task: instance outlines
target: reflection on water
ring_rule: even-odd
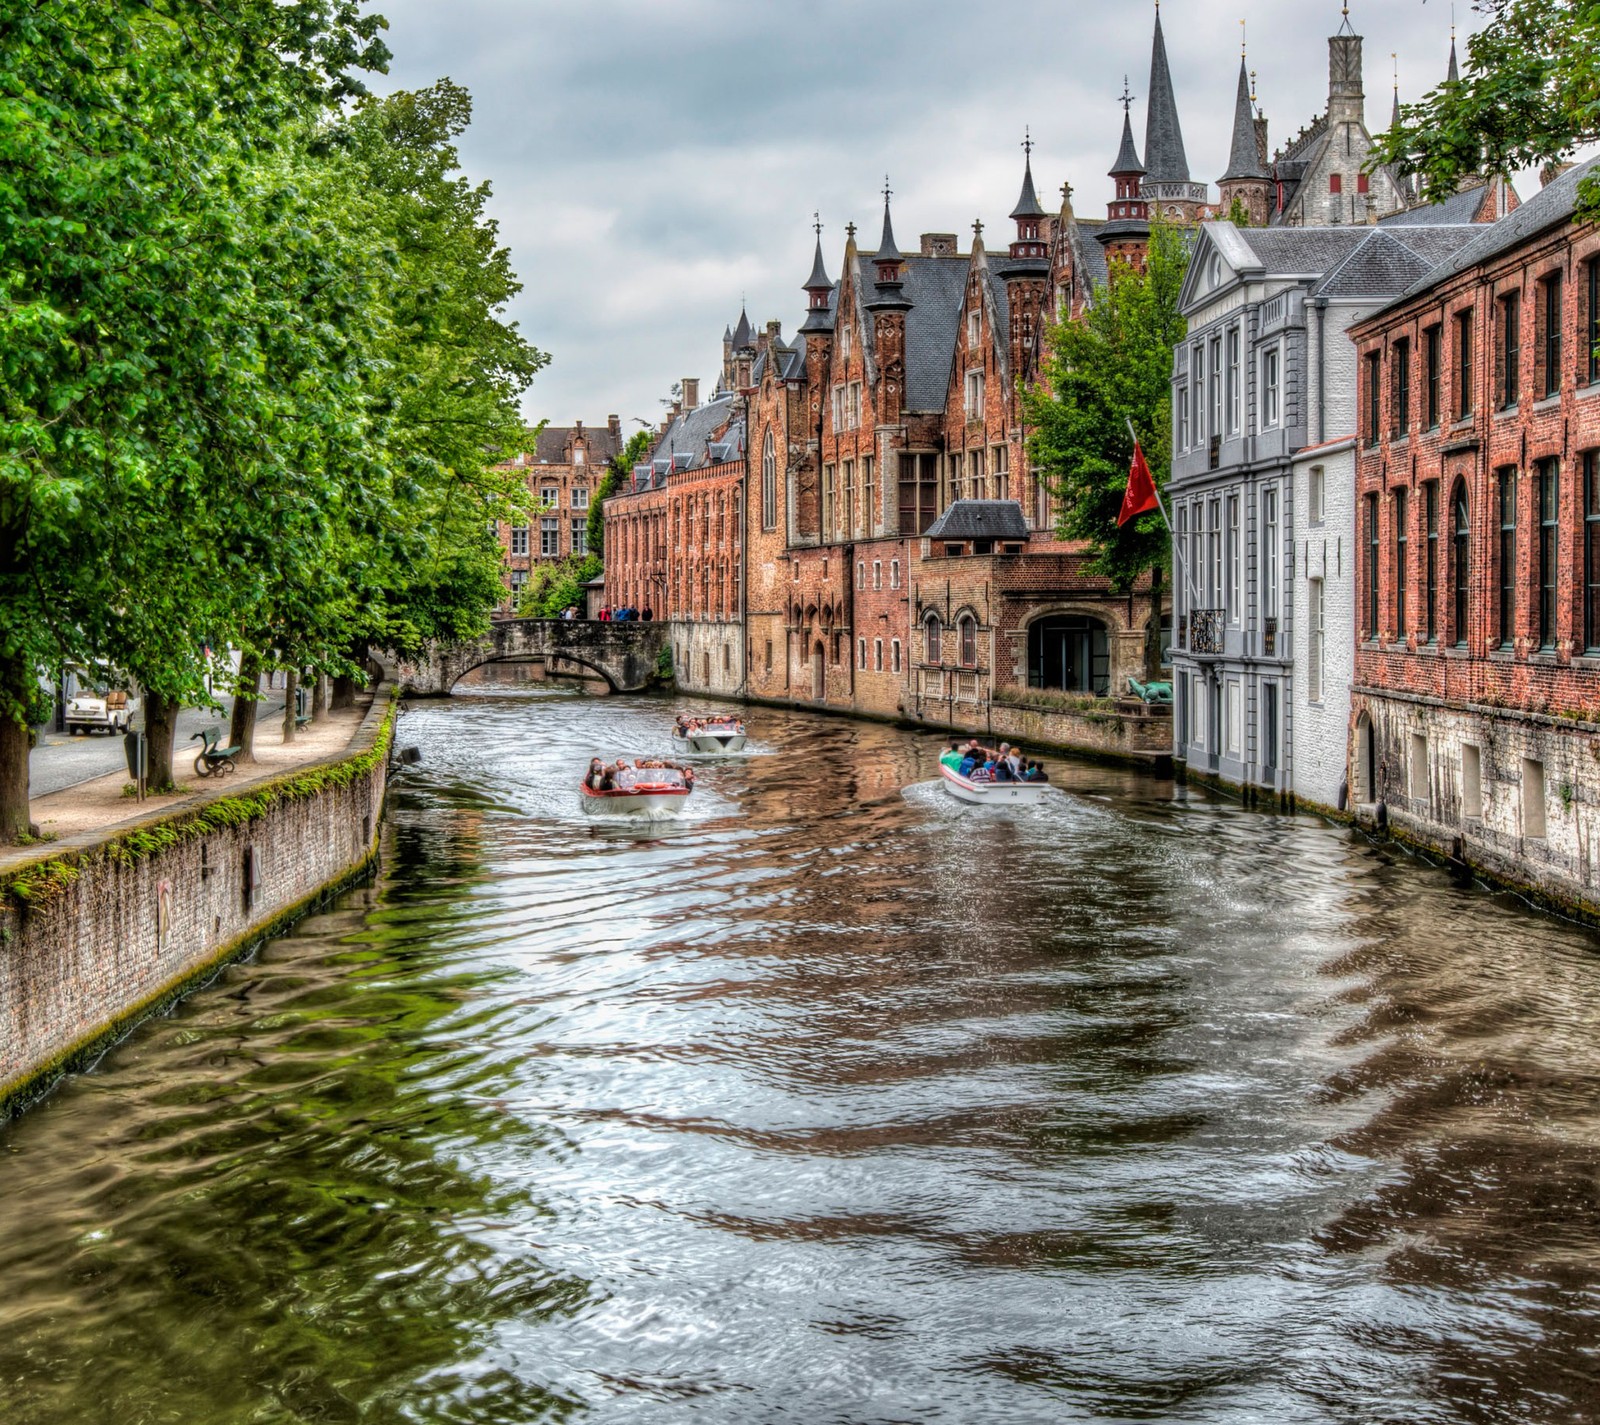
[[[401,733],[426,759],[396,782],[382,877],[141,1032],[0,1137],[0,1417],[8,1422],[773,1421],[1573,1422],[1600,1418],[1594,1346],[1600,1272],[1600,960],[1587,933],[1534,917],[1309,819],[1266,818],[1110,769],[1057,767],[1058,796],[1009,814],[955,804],[933,784],[938,741],[877,726],[762,712],[751,717],[760,755],[705,764],[686,815],[640,825],[591,823],[578,808],[575,779],[589,754],[665,750],[669,704],[540,690],[409,710]]]

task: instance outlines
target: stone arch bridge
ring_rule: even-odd
[[[642,691],[656,674],[659,658],[668,641],[665,623],[632,621],[616,622],[521,619],[496,622],[484,638],[463,644],[429,643],[415,660],[404,659],[387,650],[372,649],[372,655],[405,696],[448,696],[456,682],[472,669],[491,663],[524,662],[577,666],[603,677],[613,692]]]

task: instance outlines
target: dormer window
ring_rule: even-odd
[[[968,313],[967,324],[967,342],[969,349],[977,348],[981,339],[981,319],[980,314],[977,310],[973,310]]]
[[[586,450],[581,446],[576,446],[573,451],[572,463],[575,465],[582,465],[586,463]]]
[[[852,339],[853,333],[852,328],[845,326],[840,333],[840,355],[843,360],[848,361],[852,353]]]

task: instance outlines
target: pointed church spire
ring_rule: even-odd
[[[830,332],[833,328],[832,305],[833,285],[826,272],[820,242],[822,227],[819,214],[814,214],[814,232],[817,237],[813,268],[803,288],[808,293],[808,314],[800,328],[800,332]]]
[[[832,283],[826,272],[820,241],[822,227],[819,214],[814,214],[814,231],[816,238],[814,262],[811,273],[802,288],[809,293],[831,290]]]
[[[891,189],[886,176],[883,192],[884,200],[884,215],[883,230],[878,249],[872,259],[876,272],[875,282],[876,296],[867,304],[871,310],[909,308],[911,303],[903,297],[903,271],[905,260],[896,243],[893,232],[890,208]]]
[[[1158,3],[1156,11],[1148,105],[1145,150],[1145,164],[1150,181],[1157,183],[1190,183],[1190,177],[1172,84]]]
[[[1256,133],[1256,125],[1247,61],[1241,56],[1229,166],[1221,181],[1226,182],[1240,178],[1263,179],[1269,177],[1262,163]]]
[[[886,175],[884,194],[884,215],[882,236],[874,260],[881,267],[889,262],[898,265],[904,258],[897,246],[893,234],[890,207],[891,189]]]
[[[1042,218],[1047,214],[1038,201],[1031,169],[1031,134],[1025,134],[1024,146],[1025,150],[1025,172],[1022,191],[1010,218],[1018,221],[1030,218]]]
[[[1447,75],[1447,82],[1459,82],[1460,77],[1457,53],[1455,26],[1452,20],[1450,51]]]
[[[1146,171],[1145,166],[1140,159],[1131,128],[1131,118],[1125,101],[1124,124],[1120,149],[1109,174],[1114,177],[1127,176],[1143,176]]]

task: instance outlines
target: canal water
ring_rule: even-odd
[[[150,1025],[0,1134],[0,1417],[9,1425],[260,1425],[264,1422],[1062,1422],[1574,1422],[1600,1419],[1600,957],[1595,939],[1311,819],[1266,816],[1116,769],[1061,765],[1049,804],[1009,815],[954,804],[935,785],[937,740],[872,724],[755,712],[759,756],[708,766],[687,817],[653,829],[582,817],[574,781],[590,752],[663,750],[669,704],[537,690],[412,708],[399,732],[425,759],[396,779],[381,876]]]

